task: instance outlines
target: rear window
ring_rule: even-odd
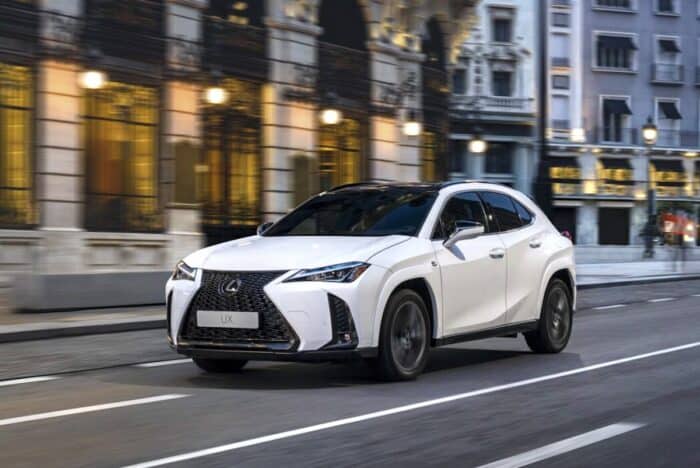
[[[523,223],[517,211],[513,200],[508,196],[504,194],[493,192],[481,192],[480,194],[497,224],[499,232],[507,231],[521,227]]]
[[[515,199],[512,200],[515,206],[517,212],[521,220],[523,225],[527,225],[531,223],[533,218],[532,213],[528,209]]]

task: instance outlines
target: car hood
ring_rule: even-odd
[[[352,261],[366,261],[381,251],[408,240],[409,236],[393,235],[380,237],[300,236],[266,237],[254,236],[218,244],[198,251],[188,256],[184,260],[190,267],[224,271],[269,271],[314,268]]]

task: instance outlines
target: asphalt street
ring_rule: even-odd
[[[168,350],[163,331],[132,332],[6,344],[0,346],[4,361],[0,374],[0,466],[295,466],[700,466],[697,442],[700,435],[700,280],[581,291],[571,344],[562,354],[546,356],[529,353],[521,337],[492,339],[433,350],[428,371],[415,382],[389,384],[375,382],[364,364],[254,363],[236,375],[207,375]]]

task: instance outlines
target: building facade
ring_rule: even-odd
[[[699,5],[697,0],[548,0],[548,118],[547,175],[553,199],[552,218],[556,225],[573,233],[577,244],[587,246],[633,246],[626,250],[641,258],[642,233],[647,220],[648,190],[651,186],[656,192],[655,210],[659,213],[659,229],[668,231],[669,214],[682,212],[686,218],[696,222],[700,203],[699,118],[700,108],[699,51],[700,38]],[[658,129],[658,140],[648,148],[642,137],[642,127],[650,120]],[[696,225],[691,224],[685,243],[695,243],[698,239]],[[678,241],[668,234],[665,239],[669,244]]]
[[[370,179],[411,181],[444,177],[448,128],[447,75],[474,15],[472,0],[413,1],[353,0],[6,0],[0,6],[0,269],[13,280],[16,306],[35,309],[112,305],[159,301],[163,278],[178,259],[203,245],[253,233],[259,223],[278,218],[309,195],[330,186]]]
[[[533,27],[539,16],[539,2],[520,0],[483,0],[477,7],[477,19],[460,50],[457,62],[452,71],[452,93],[450,106],[452,158],[450,170],[450,177],[485,180],[506,184],[530,194],[538,158],[536,123],[536,84],[538,57],[537,29]],[[470,152],[469,142],[476,136],[486,141],[486,150],[482,153]]]

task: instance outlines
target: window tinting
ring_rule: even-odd
[[[514,205],[523,225],[530,224],[533,216],[531,212],[520,203],[516,200],[512,199]]]
[[[506,195],[494,192],[482,192],[481,195],[485,203],[489,208],[491,215],[495,217],[498,227],[501,232],[521,227],[522,223],[511,198]]]
[[[327,193],[313,198],[290,213],[266,231],[265,236],[357,236],[416,235],[423,223],[437,195],[434,191],[421,191],[401,189],[377,189],[357,190],[353,189]]]
[[[463,222],[477,222],[483,224],[486,230],[487,223],[482,203],[477,194],[473,192],[464,192],[456,195],[449,199],[440,216],[433,238],[436,239],[443,239],[447,237],[455,230],[458,223]]]

